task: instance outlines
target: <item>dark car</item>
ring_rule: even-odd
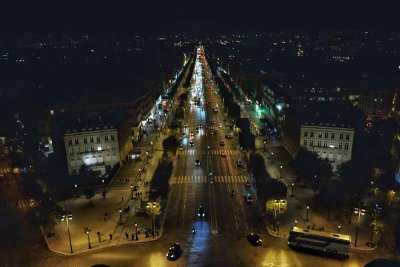
[[[201,164],[200,160],[197,159],[195,162],[195,166],[200,166]]]
[[[248,179],[245,183],[246,188],[247,187],[251,187],[251,181],[249,180]]]
[[[191,145],[189,146],[194,146],[194,144],[193,140],[190,140],[189,144]]]
[[[206,215],[205,208],[201,206],[198,208],[197,215],[199,218],[204,218]]]
[[[241,168],[243,168],[243,162],[239,160],[237,162],[237,166]]]
[[[250,193],[246,193],[245,195],[244,193],[244,198],[246,203],[250,204],[253,203],[253,197]]]
[[[254,233],[250,233],[247,237],[248,241],[254,246],[258,246],[262,245],[262,240],[259,235],[258,235]]]
[[[225,143],[222,139],[220,142],[220,146],[224,146],[225,144]]]
[[[169,249],[169,250],[166,255],[168,260],[174,260],[178,259],[182,252],[181,245],[180,247],[179,243],[174,243]]]
[[[231,139],[232,138],[231,134],[227,134],[224,136],[228,139]]]

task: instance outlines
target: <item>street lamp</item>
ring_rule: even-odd
[[[306,221],[310,220],[309,219],[309,211],[310,207],[308,205],[306,208],[306,213],[307,211],[306,216]]]
[[[149,143],[151,144],[152,152],[153,154],[154,150],[154,145],[152,141]]]
[[[65,220],[67,225],[67,229],[69,240],[70,248],[70,252],[72,255],[73,251],[71,238],[69,226],[69,221],[72,220],[72,213],[70,212],[66,212],[65,214],[61,216],[61,221],[64,221]]]
[[[135,225],[136,231],[136,240],[138,240],[138,232],[137,223],[133,224]]]
[[[340,234],[341,226],[342,225],[338,225],[337,228],[337,233]]]
[[[122,208],[119,208],[119,212],[120,216],[119,217],[119,224],[122,225]]]
[[[89,227],[84,227],[85,234],[87,235],[88,243],[88,248],[90,249],[92,248],[91,246],[90,237],[90,233],[91,229],[90,231]]]
[[[275,200],[275,204],[274,215],[275,223],[278,228],[276,229],[277,231],[278,234],[279,232],[279,222],[277,220],[277,210],[281,211],[280,210],[281,203],[283,205],[285,205],[285,200],[279,199],[281,200]]]
[[[294,197],[294,184],[292,181],[291,186],[291,197]]]
[[[264,145],[264,153],[266,150],[266,141],[265,140],[263,141]]]
[[[280,164],[280,178],[282,178],[283,168],[282,164],[281,166]]]
[[[141,168],[139,168],[138,170],[139,174],[138,172],[139,177],[139,181],[141,181]]]
[[[297,225],[298,221],[296,220],[294,220],[294,226],[297,227]]]
[[[366,210],[360,207],[358,208],[354,208],[354,213],[357,217],[357,225],[356,229],[355,244],[354,246],[356,247],[357,245],[358,233],[359,229],[359,225],[361,216],[364,216],[366,211]]]
[[[151,216],[152,222],[152,235],[154,239],[154,217],[160,215],[161,213],[161,206],[159,202],[148,202],[146,208],[146,212]]]
[[[131,191],[131,198],[133,201],[133,187],[134,189],[133,185],[130,185]]]
[[[273,156],[274,154],[275,153],[271,152],[271,165],[273,161]]]

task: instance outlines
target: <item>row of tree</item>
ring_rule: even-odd
[[[210,68],[214,79],[218,87],[218,93],[222,96],[224,103],[224,105],[230,118],[235,120],[240,118],[241,114],[240,115],[241,111],[240,106],[236,103],[233,95],[231,92],[226,86],[222,79],[219,75],[214,65],[208,56],[207,55],[207,60],[209,63]]]
[[[281,199],[286,199],[287,191],[287,187],[281,180],[271,178],[266,169],[264,157],[259,154],[255,153],[251,153],[249,157],[248,168],[256,182],[257,196],[260,202],[267,205],[268,201],[272,200]]]

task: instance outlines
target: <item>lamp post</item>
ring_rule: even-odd
[[[280,165],[280,178],[282,178],[283,169],[283,165]]]
[[[295,220],[294,221],[294,226],[297,227],[297,222],[299,221]]]
[[[266,141],[265,140],[263,141],[264,145],[264,153],[266,150]]]
[[[136,240],[138,240],[138,232],[137,223],[133,224],[135,225],[136,231]]]
[[[308,205],[306,208],[306,221],[309,221],[309,211],[310,207]]]
[[[154,227],[155,229],[154,222],[154,217],[160,215],[161,213],[161,206],[159,202],[148,202],[146,208],[146,212],[151,216],[152,222],[152,235],[154,239]]]
[[[105,181],[106,180],[102,179],[103,191],[103,196],[105,199],[106,193],[105,184],[104,186]]]
[[[150,145],[151,143],[152,152],[153,154],[154,150],[154,144],[151,140]]]
[[[338,225],[337,228],[337,233],[340,234],[341,226],[342,225]]]
[[[274,214],[275,224],[277,227],[277,233],[279,233],[279,222],[277,220],[277,210],[281,211],[280,210],[281,203],[283,205],[285,205],[285,201],[281,199],[278,200],[275,200],[275,205]]]
[[[87,235],[88,243],[88,248],[90,249],[92,248],[91,246],[90,237],[90,233],[91,229],[90,231],[89,227],[84,227],[85,234]]]
[[[270,157],[271,161],[271,165],[273,162],[273,158],[274,154],[275,153],[271,152],[271,159]]]
[[[291,197],[294,197],[294,184],[292,181],[291,186]]]
[[[72,213],[70,212],[66,212],[65,214],[61,216],[61,221],[66,221],[67,229],[69,240],[70,248],[70,252],[72,255],[73,251],[71,238],[69,226],[69,221],[72,220]]]
[[[134,188],[132,184],[130,185],[131,191],[131,198],[133,201],[133,188]]]
[[[142,171],[140,167],[138,170],[139,181],[141,181],[141,171]]]
[[[354,208],[354,213],[357,217],[357,224],[356,231],[355,242],[354,246],[356,247],[357,245],[358,233],[359,229],[359,225],[361,216],[364,216],[366,211],[366,210],[360,207],[358,208]]]
[[[120,214],[119,219],[119,224],[122,225],[122,208],[119,208],[119,216]]]

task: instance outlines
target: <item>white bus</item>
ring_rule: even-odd
[[[331,256],[341,256],[348,257],[350,253],[351,236],[346,235],[333,233],[300,228],[298,227],[292,227],[289,233],[288,244],[292,248],[304,251],[311,251],[318,252]]]

